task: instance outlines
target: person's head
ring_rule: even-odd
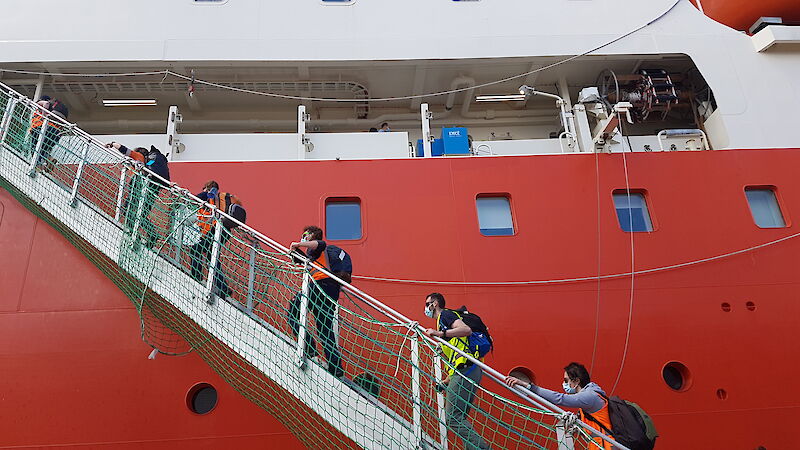
[[[435,292],[429,294],[426,296],[425,303],[425,315],[432,318],[438,317],[441,312],[445,307],[446,303],[444,296],[440,293]]]
[[[146,156],[148,155],[148,149],[147,149],[143,147],[138,147],[133,150],[134,151],[143,155]]]
[[[385,123],[382,123],[380,128],[383,130],[388,130],[389,128],[389,124],[387,122],[383,122]]]
[[[584,365],[574,362],[572,362],[564,368],[564,377],[562,385],[566,393],[571,394],[579,392],[583,388],[591,382],[590,375]]]
[[[372,126],[369,130],[369,132],[377,132],[378,130],[377,128],[373,127]]]
[[[323,231],[321,228],[311,225],[313,226],[306,226],[303,230],[303,235],[302,233],[303,238],[307,241],[318,240],[323,240]]]
[[[205,183],[203,187],[203,191],[209,194],[209,197],[214,198],[218,195],[219,190],[219,186],[217,182],[214,180],[210,180]]]

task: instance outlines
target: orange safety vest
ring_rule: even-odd
[[[33,130],[37,128],[42,128],[44,121],[44,115],[41,111],[37,109],[34,113],[31,120],[31,124],[30,129]],[[51,120],[47,125],[57,129],[61,128],[60,124]]]
[[[203,235],[206,234],[213,228],[213,223],[212,212],[210,208],[202,208],[198,213],[198,224]],[[237,204],[241,205],[241,201],[236,196],[223,192],[218,193],[219,204],[218,209],[226,213],[230,205],[226,201],[226,197],[229,195],[231,204]],[[212,205],[217,205],[217,199],[210,199],[206,201]]]
[[[580,410],[580,420],[592,426],[596,429],[608,437],[608,435],[602,427],[596,426],[598,422],[603,425],[606,429],[611,430],[612,428],[608,407],[608,401],[604,398],[605,405],[598,411],[590,415],[595,420],[589,419],[588,423],[583,409]],[[594,437],[588,448],[591,450],[613,450],[613,446],[599,437]]]
[[[312,266],[310,268],[310,273],[313,279],[318,281],[329,277],[328,275]],[[328,260],[327,259],[326,250],[323,250],[318,258],[314,262],[318,265],[324,268],[329,268]]]

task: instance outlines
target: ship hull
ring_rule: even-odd
[[[333,241],[351,254],[357,276],[389,277],[405,281],[354,280],[355,284],[421,324],[435,325],[422,314],[425,293],[443,291],[451,307],[467,305],[487,322],[497,345],[487,362],[503,371],[521,366],[532,370],[539,385],[557,388],[565,364],[578,360],[592,369],[593,380],[612,393],[637,402],[655,418],[661,448],[785,448],[790,439],[785,433],[800,417],[800,403],[766,383],[778,371],[794,370],[797,348],[792,337],[800,316],[797,300],[799,240],[792,239],[704,262],[699,261],[776,241],[797,232],[790,219],[800,208],[800,187],[794,170],[800,163],[799,150],[739,150],[735,151],[390,160],[289,162],[173,163],[173,181],[198,190],[210,178],[241,198],[248,211],[248,224],[283,243],[298,239],[303,225],[324,224],[326,198],[359,198],[362,206],[363,237],[355,241]],[[0,337],[10,344],[3,350],[3,445],[25,446],[131,442],[133,446],[182,448],[225,445],[246,448],[299,445],[276,421],[231,390],[195,356],[146,360],[150,348],[141,342],[138,317],[125,296],[53,230],[29,214],[3,190],[0,232],[4,243],[2,308]],[[656,231],[632,236],[620,230],[611,192],[628,187],[645,191]],[[511,199],[516,234],[502,238],[481,235],[474,202],[479,194],[505,194]],[[754,225],[744,194],[745,186],[775,186],[789,227],[763,230]],[[218,388],[221,400],[216,410],[205,416],[191,414],[185,404],[185,393],[194,383],[208,381]],[[687,367],[686,388],[677,392],[666,385],[661,370],[672,361]],[[637,270],[677,267],[629,276],[631,265]],[[467,282],[508,282],[497,285],[463,285]],[[433,279],[453,284],[425,284]],[[624,274],[598,280],[597,275]]]

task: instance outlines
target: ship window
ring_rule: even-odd
[[[613,192],[613,198],[619,223],[623,231],[628,232],[649,232],[653,231],[652,223],[648,209],[644,191],[635,191],[617,190]]]
[[[786,224],[776,196],[774,187],[746,187],[745,192],[754,221],[759,228],[784,228]]]
[[[481,194],[476,199],[476,203],[480,232],[486,236],[509,236],[515,233],[509,197],[505,195],[485,195]]]
[[[320,1],[324,4],[331,5],[349,5],[355,3],[355,0],[322,0]]]
[[[357,198],[329,198],[326,202],[326,238],[332,240],[357,240],[362,238],[362,231],[361,201]]]
[[[217,404],[218,396],[216,389],[208,383],[198,383],[190,389],[187,395],[187,405],[192,412],[202,415],[211,412]]]

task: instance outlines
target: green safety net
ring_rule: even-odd
[[[315,448],[569,448],[595,448],[586,430],[568,420],[564,434],[556,426],[565,415],[515,396],[497,380],[485,374],[480,385],[474,383],[482,372],[477,367],[465,377],[456,374],[442,395],[436,389],[442,373],[449,370],[437,344],[420,336],[418,325],[397,320],[397,315],[355,290],[342,292],[336,301],[336,283],[311,281],[306,266],[287,255],[284,248],[246,227],[227,228],[218,222],[219,214],[181,188],[156,179],[139,164],[100,143],[76,127],[51,116],[48,124],[32,127],[38,120],[35,104],[0,83],[0,185],[69,240],[126,294],[140,314],[143,340],[163,354],[180,355],[194,351],[236,390],[279,420],[308,447]],[[298,340],[304,338],[304,356],[297,352]],[[203,234],[202,223],[214,224],[209,232]]]

